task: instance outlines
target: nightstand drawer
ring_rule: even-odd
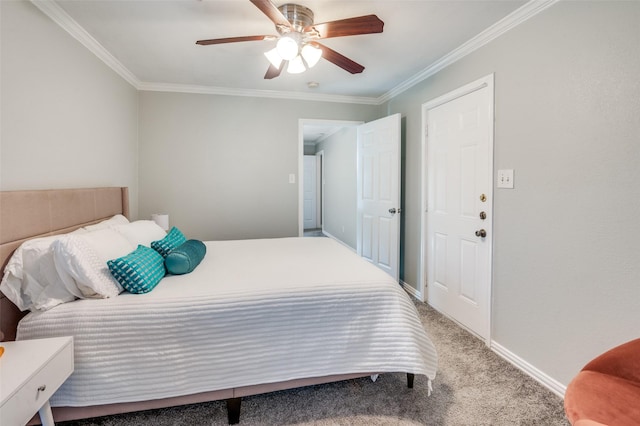
[[[46,362],[36,370],[32,374],[1,407],[0,425],[25,425],[32,417],[48,400],[70,375],[73,371],[74,366],[73,357],[73,341],[69,339],[69,343],[65,345]]]

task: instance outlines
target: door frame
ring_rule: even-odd
[[[321,225],[319,211],[321,206],[320,205],[319,182],[318,157],[315,155],[305,154],[303,157],[304,167],[303,174],[301,178],[303,181],[303,186],[306,186],[305,177],[310,176],[310,178],[314,184],[312,188],[307,187],[303,193],[304,198],[303,202],[306,201],[306,195],[310,188],[313,193],[311,198],[313,203],[311,211],[314,216],[313,225],[312,227],[307,227],[307,225],[303,223],[303,230],[318,229]],[[313,173],[308,173],[307,167],[313,167]],[[305,216],[308,212],[305,207]],[[306,215],[304,219],[306,222]]]
[[[324,181],[324,160],[325,162],[324,154],[324,150],[316,152],[315,156],[316,158],[316,186],[317,204],[316,202],[317,209],[316,213],[317,217],[317,222],[319,225],[321,230],[324,232]]]
[[[304,183],[303,179],[304,171],[304,125],[315,125],[332,126],[337,128],[348,127],[355,127],[364,123],[363,121],[359,121],[320,119],[298,119],[298,169],[297,173],[298,177],[298,236],[303,237],[304,235]],[[324,218],[324,194],[322,200],[322,213]],[[324,228],[324,220],[323,221],[323,230]],[[325,158],[323,156],[323,164]],[[323,180],[325,177],[323,173]]]
[[[427,240],[427,206],[428,174],[427,166],[428,130],[427,126],[429,110],[484,88],[488,88],[490,105],[489,112],[490,131],[489,136],[489,146],[490,150],[489,161],[490,180],[491,184],[488,189],[492,213],[489,218],[491,222],[491,229],[494,229],[493,222],[495,204],[493,195],[495,178],[494,163],[494,156],[495,118],[494,111],[495,105],[494,74],[492,73],[427,102],[422,105],[422,113],[421,136],[422,140],[421,167],[421,230],[418,299],[428,303],[427,296],[427,279],[426,262],[428,253]],[[486,344],[490,347],[492,326],[493,255],[493,232],[491,232],[488,239],[489,263],[488,267],[489,281],[487,311],[487,322],[488,326]]]

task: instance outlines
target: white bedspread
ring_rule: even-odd
[[[82,406],[148,400],[292,379],[362,372],[405,372],[426,375],[431,381],[435,378],[437,362],[436,350],[426,334],[411,300],[392,278],[335,241],[325,238],[285,238],[256,240],[207,242],[207,255],[193,273],[182,276],[166,276],[151,293],[138,295],[124,293],[115,298],[80,300],[58,306],[46,312],[30,313],[18,325],[18,339],[73,335],[75,349],[75,372],[51,399],[52,406]]]

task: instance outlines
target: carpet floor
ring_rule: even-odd
[[[358,379],[243,398],[239,425],[311,425],[318,426],[341,425],[396,425],[400,426],[419,425],[461,425],[522,425],[567,426],[562,399],[526,375],[490,350],[479,340],[427,305],[415,302],[421,319],[439,354],[439,367],[432,394],[428,397],[427,378],[416,375],[414,389],[406,388],[406,374],[382,374],[375,383],[368,378]],[[64,426],[129,426],[226,425],[226,405],[222,400],[207,403],[95,418],[72,422],[58,423]]]

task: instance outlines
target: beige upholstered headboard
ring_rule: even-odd
[[[129,208],[128,187],[107,187],[99,188],[10,191],[0,191],[0,265],[3,270],[15,249],[25,241],[32,238],[65,233],[119,214],[129,217]],[[14,304],[0,293],[0,329],[4,334],[4,340],[14,340],[17,323],[25,313],[20,312]]]

